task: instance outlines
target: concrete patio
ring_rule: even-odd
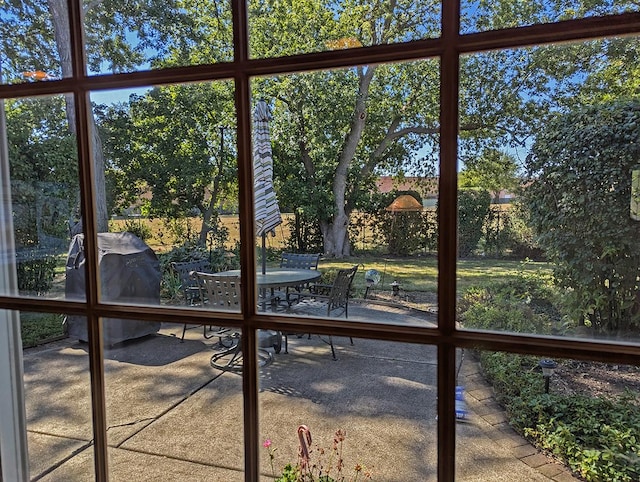
[[[260,419],[262,438],[273,441],[275,469],[297,460],[298,441],[296,430],[301,423],[309,426],[315,444],[330,450],[335,430],[346,430],[344,456],[346,468],[361,463],[372,472],[373,480],[392,482],[437,480],[436,405],[436,352],[435,347],[356,339],[352,347],[347,338],[334,337],[339,360],[332,360],[329,346],[317,337],[298,336],[289,336],[289,354],[276,354],[272,363],[261,370]],[[209,363],[217,339],[204,340],[201,328],[189,329],[185,341],[180,343],[181,325],[164,324],[159,334],[118,345],[106,351],[107,407],[110,481],[244,481],[241,376],[216,370]],[[94,479],[87,345],[69,339],[25,351],[25,383],[31,480],[60,481],[90,481]],[[457,425],[456,481],[514,481],[575,480],[564,467],[544,456],[511,430],[473,360],[467,356],[461,368],[460,383],[465,386],[470,419]],[[349,317],[426,325],[435,321],[434,316],[386,306],[353,304]],[[273,480],[269,457],[266,448],[260,456],[262,480]]]

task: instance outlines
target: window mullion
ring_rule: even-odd
[[[455,331],[456,274],[457,248],[457,146],[458,124],[459,55],[458,51],[460,6],[458,0],[443,0],[442,9],[442,34],[443,50],[440,67],[440,168],[438,210],[438,327],[448,340]],[[455,477],[455,412],[454,408],[455,378],[455,363],[456,345],[447,341],[438,345],[438,481],[453,481]]]
[[[86,263],[85,269],[89,359],[94,447],[94,465],[96,481],[108,481],[108,457],[105,391],[104,356],[102,330],[102,321],[96,313],[95,307],[99,300],[99,282],[97,272],[97,257],[94,189],[95,169],[93,164],[92,135],[89,119],[91,105],[88,101],[88,93],[83,88],[83,81],[86,76],[86,64],[85,60],[83,26],[84,19],[82,2],[78,0],[68,0],[69,16],[69,34],[72,57],[74,93],[73,98],[75,113],[81,199],[83,227],[85,238]]]
[[[248,280],[241,291],[241,303],[245,321],[242,328],[243,374],[244,464],[246,481],[255,481],[259,479],[259,431],[257,345],[257,330],[255,324],[256,305],[255,260],[254,214],[253,191],[253,169],[251,143],[251,98],[250,79],[246,72],[238,70],[235,79],[235,99],[237,119],[237,138],[239,194],[241,274],[243,280]],[[233,0],[232,4],[234,49],[234,60],[237,65],[244,65],[248,60],[248,16],[246,0]]]

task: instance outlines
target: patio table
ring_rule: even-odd
[[[268,288],[272,293],[272,303],[273,301],[273,292],[276,288],[295,287],[318,280],[321,276],[321,272],[317,270],[303,269],[295,269],[276,268],[272,269],[267,269],[265,274],[258,272],[256,275],[257,286],[264,294]],[[240,270],[230,270],[214,274],[221,276],[240,276]],[[262,307],[264,312],[266,308],[266,296],[263,296]]]

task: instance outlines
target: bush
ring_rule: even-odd
[[[404,212],[392,213],[384,211],[380,213],[378,217],[377,230],[380,234],[380,238],[384,239],[388,247],[388,253],[400,256],[407,256],[421,249],[424,243],[422,242],[423,222],[422,212]]]
[[[636,168],[640,154],[638,127],[640,123],[640,101],[635,99],[598,104],[591,104],[558,114],[549,120],[538,134],[527,159],[527,168],[530,180],[522,194],[523,202],[531,212],[530,220],[547,255],[556,264],[555,273],[557,279],[573,296],[567,297],[575,317],[583,318],[584,324],[604,333],[624,335],[640,328],[640,242],[640,224],[630,217],[632,170]]]
[[[373,216],[374,237],[386,243],[388,253],[393,255],[406,256],[419,251],[435,251],[437,247],[437,213],[433,210],[425,210],[421,212],[406,212],[392,213],[382,210]]]
[[[510,256],[521,259],[527,258],[534,259],[540,259],[544,257],[542,251],[535,241],[533,231],[527,224],[527,216],[517,202],[506,209],[500,206],[493,206],[489,209],[483,229],[483,249],[485,255],[495,257]]]
[[[540,446],[565,460],[571,469],[589,481],[640,481],[640,459],[638,434],[640,433],[640,409],[635,402],[635,395],[625,395],[612,399],[576,395],[569,397],[557,395],[539,394],[537,396],[515,397],[510,405],[513,425]]]
[[[548,450],[563,460],[577,473],[588,481],[640,481],[640,407],[637,402],[637,393],[611,399],[576,395],[545,394],[537,357],[499,352],[482,351],[479,356],[482,369],[494,388],[497,400],[506,407],[510,425],[542,448]],[[561,319],[561,314],[556,305],[556,295],[548,279],[537,276],[522,276],[516,282],[497,283],[468,290],[458,307],[460,318],[466,328],[474,328],[545,334],[553,330],[555,320]]]
[[[511,251],[512,256],[521,259],[528,258],[538,260],[546,258],[544,252],[537,242],[535,234],[530,225],[530,214],[522,205],[520,201],[513,203],[509,213],[509,222],[507,226],[508,234],[508,247]]]
[[[171,267],[171,263],[203,260],[207,260],[211,267],[212,272],[216,272],[239,268],[239,244],[231,251],[220,249],[208,249],[193,240],[189,240],[183,244],[175,247],[168,252],[159,254],[158,257],[162,276],[161,285],[161,297],[167,299],[177,299],[180,295],[181,282]]]
[[[139,238],[144,241],[150,240],[153,234],[151,228],[147,224],[143,223],[141,219],[130,219],[125,222],[124,231],[129,232],[135,235]]]
[[[323,252],[324,248],[323,237],[317,220],[311,216],[307,215],[301,209],[294,211],[294,216],[286,221],[287,227],[291,236],[286,240],[286,245],[285,250],[293,252],[309,253],[318,252]]]
[[[488,214],[491,200],[489,191],[465,189],[459,191],[458,200],[458,248],[460,257],[466,257],[471,255],[476,250],[483,233],[483,227]]]
[[[636,401],[637,395],[630,394],[611,399],[573,395],[569,396],[543,393],[543,378],[540,373],[536,357],[497,352],[481,352],[480,359],[483,370],[494,388],[497,400],[505,406],[511,425],[535,444],[559,457],[575,472],[588,481],[637,481],[640,474],[640,447],[638,437],[640,430],[640,409]]]
[[[558,296],[549,279],[536,274],[527,274],[521,273],[516,279],[488,284],[483,287],[470,288],[461,299],[458,305],[459,320],[467,328],[472,328],[489,330],[510,331],[519,333],[550,334],[560,329],[560,323],[562,319],[562,313],[558,305]]]
[[[25,259],[17,263],[17,272],[18,290],[33,293],[40,295],[47,292],[52,288],[55,274],[55,269],[57,262],[55,257],[51,256],[39,257],[35,254],[31,254],[29,259]]]

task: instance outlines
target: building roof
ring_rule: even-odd
[[[398,179],[391,176],[382,176],[375,182],[379,192],[386,193],[393,191],[394,189],[400,191],[417,191],[423,198],[436,196],[438,191],[438,178],[434,177],[405,177],[401,179]]]

